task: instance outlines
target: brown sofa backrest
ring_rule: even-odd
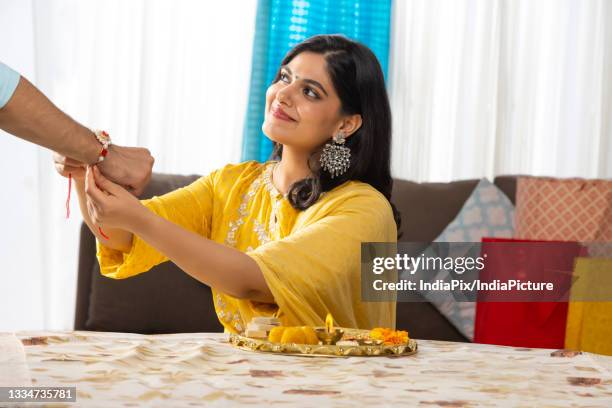
[[[214,310],[210,288],[189,276],[171,262],[166,262],[153,268],[148,272],[128,279],[118,280],[107,278],[101,275],[95,253],[95,238],[83,223],[81,229],[75,322],[75,330],[111,331],[149,334],[183,332],[223,332]],[[180,175],[154,174],[141,198],[148,198],[168,192],[189,184],[197,179],[198,175],[184,176]]]

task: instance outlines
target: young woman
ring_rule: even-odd
[[[339,326],[369,329],[378,326],[395,328],[395,302],[361,302],[360,242],[396,242],[399,215],[390,203],[392,180],[390,172],[391,115],[382,72],[376,57],[367,47],[338,35],[321,35],[307,39],[288,52],[267,92],[263,133],[274,142],[273,159],[263,164],[253,161],[228,165],[183,188],[149,200],[139,201],[121,187],[104,178],[95,166],[84,168],[72,160],[57,160],[56,167],[62,175],[72,174],[76,179],[81,210],[86,222],[98,240],[98,257],[103,275],[117,279],[126,278],[146,271],[169,259],[187,273],[212,288],[217,315],[227,332],[242,332],[253,316],[278,316],[284,325],[323,325],[328,311]]]

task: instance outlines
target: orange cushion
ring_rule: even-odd
[[[547,240],[577,241],[581,242],[592,241],[612,242],[612,180],[560,179],[544,177],[520,177],[517,182],[517,197],[515,219],[515,238]]]

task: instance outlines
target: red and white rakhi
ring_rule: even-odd
[[[102,149],[99,154],[98,158],[97,163],[103,162],[105,158],[108,153],[108,150],[111,144],[111,140],[109,135],[106,131],[102,130],[93,131],[95,136],[98,141],[102,145]]]

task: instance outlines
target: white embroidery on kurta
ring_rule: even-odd
[[[269,235],[268,234],[265,228],[259,221],[259,220],[255,219],[253,222],[253,227],[258,239],[260,243],[260,245],[262,245],[270,241]]]
[[[273,184],[271,179],[273,170],[274,170],[275,166],[269,166],[266,168],[263,176],[264,184],[269,194],[272,201],[272,213],[271,213],[268,225],[268,235],[269,239],[268,240],[276,236],[277,231],[279,223],[279,211],[282,201],[284,197],[276,188]]]
[[[241,195],[241,203],[238,209],[238,218],[235,220],[229,222],[229,227],[225,242],[229,246],[235,247],[237,240],[236,241],[237,236],[236,235],[239,229],[244,223],[245,219],[248,215],[247,207],[249,202],[255,194],[261,183],[259,177],[251,183],[251,184],[247,193]]]
[[[238,218],[229,222],[228,232],[225,240],[225,244],[235,247],[237,243],[237,235],[247,216],[249,215],[247,209],[248,203],[254,196],[261,185],[262,179],[272,201],[272,209],[267,227],[257,219],[253,219],[253,229],[258,239],[260,245],[271,241],[277,234],[278,227],[280,222],[279,217],[279,211],[283,197],[273,185],[271,181],[271,176],[274,165],[267,165],[262,174],[253,181],[250,186],[247,193],[243,194],[241,198],[241,203],[238,209]],[[252,250],[251,246],[248,250]]]
[[[237,219],[230,221],[227,235],[224,242],[229,246],[236,247],[237,241],[237,236],[249,213],[247,209],[249,203],[255,195],[261,184],[261,174],[250,185],[248,191],[241,196],[241,203],[237,211],[238,215]],[[273,166],[268,166],[264,171],[263,176],[264,182],[269,182],[266,186],[271,195],[273,203],[272,208],[272,212],[269,225],[270,234],[266,229],[256,218],[253,222],[253,227],[260,245],[270,241],[270,237],[275,235],[278,223],[278,219],[277,215],[280,202],[273,197],[274,194],[270,187],[275,188],[271,185],[270,176]],[[226,309],[226,305],[223,301],[219,294],[217,294],[216,301],[219,311],[218,313],[219,319],[228,324],[233,324],[234,328],[240,333],[244,330],[244,323],[239,311],[231,312]],[[253,249],[250,245],[246,251],[252,251]]]

